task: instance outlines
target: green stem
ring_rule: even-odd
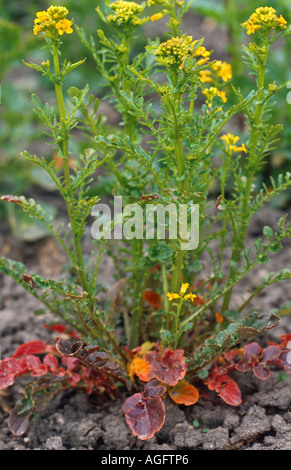
[[[174,135],[175,143],[174,143],[176,163],[178,177],[179,179],[178,186],[182,191],[187,189],[188,184],[188,180],[186,181],[181,180],[182,177],[185,171],[185,162],[182,142],[180,133],[179,124],[177,117],[176,110],[178,108],[180,99],[179,93],[174,93],[174,101],[171,105],[173,115],[174,127]],[[171,287],[172,292],[178,293],[180,290],[181,281],[183,266],[184,255],[184,251],[179,246],[175,262],[175,265],[172,272]],[[167,328],[174,333],[175,331],[175,322],[173,322],[173,316],[176,316],[172,305],[168,314],[167,323]],[[173,78],[173,83],[174,87],[176,87],[178,79],[177,73]]]
[[[57,45],[53,45],[53,57],[55,77],[55,83],[54,81],[55,90],[58,106],[60,117],[60,119],[63,125],[64,134],[62,143],[62,147],[63,167],[66,186],[67,190],[70,186],[70,177],[68,157],[68,137],[65,124],[66,124],[66,113],[63,95],[61,78],[60,75],[59,52]]]
[[[61,124],[63,131],[63,137],[61,149],[62,149],[62,153],[64,176],[65,182],[66,196],[65,200],[72,231],[74,236],[74,240],[75,246],[77,263],[79,268],[78,271],[78,276],[82,286],[85,291],[89,292],[89,286],[85,271],[80,236],[77,234],[80,227],[76,227],[73,204],[72,206],[70,199],[71,197],[71,188],[70,177],[69,162],[68,158],[69,154],[68,147],[69,138],[67,130],[67,119],[62,86],[62,81],[60,71],[58,44],[53,44],[53,56],[55,79],[54,83]]]
[[[264,105],[263,100],[265,81],[265,74],[268,52],[266,52],[263,62],[259,62],[258,79],[258,87],[260,91],[255,108],[254,120],[251,126],[251,131],[249,147],[249,160],[250,168],[247,175],[247,179],[243,195],[242,210],[242,220],[239,235],[235,240],[231,261],[235,263],[239,261],[241,253],[244,247],[248,227],[250,202],[253,179],[257,169],[257,157],[256,159],[257,146],[259,135],[259,131]],[[225,295],[222,306],[222,315],[228,308],[232,292],[232,288]],[[232,264],[229,274],[228,282],[231,280],[235,273],[236,269],[235,264]]]

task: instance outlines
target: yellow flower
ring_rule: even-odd
[[[144,6],[131,1],[118,0],[110,5],[110,7],[115,13],[107,16],[108,21],[116,26],[126,25],[135,27],[140,25],[144,22],[138,16],[144,10]]]
[[[277,20],[279,24],[279,25],[283,25],[283,26],[287,25],[287,21],[284,19],[282,15],[281,14],[278,20]]]
[[[221,79],[225,82],[231,79],[232,77],[232,69],[231,65],[225,62],[220,61],[216,60],[211,66],[211,68],[215,73],[218,78],[223,78]]]
[[[171,301],[175,299],[179,299],[180,297],[180,295],[176,293],[172,293],[168,292],[167,294],[169,301]]]
[[[245,145],[246,144],[242,144],[242,145],[238,147],[239,146],[232,146],[232,149],[237,152],[242,152],[247,153],[247,149]]]
[[[239,152],[243,151],[243,152],[247,153],[247,150],[245,144],[243,144],[240,146],[235,146],[236,142],[238,142],[239,138],[238,136],[235,136],[229,133],[219,137],[222,138],[220,139],[225,141],[226,148],[228,153],[230,154],[233,152],[231,151]]]
[[[198,297],[197,296],[197,295],[192,293],[188,293],[190,294],[186,294],[184,297],[185,300],[195,301],[193,300]]]
[[[169,0],[148,0],[147,5],[148,3],[148,7],[152,6],[153,5],[167,5],[169,4]]]
[[[219,96],[221,98],[224,103],[228,101],[227,100],[226,95],[224,91],[221,91],[217,90],[217,94],[216,92],[217,96]]]
[[[155,54],[156,60],[161,64],[170,67],[178,68],[182,69],[186,60],[190,58],[193,53],[193,48],[194,42],[192,36],[184,35],[180,37],[174,37],[158,45],[156,49]]]
[[[183,296],[186,292],[189,286],[189,284],[187,283],[182,283],[180,290],[180,296]]]
[[[200,46],[195,50],[194,55],[194,57],[203,57],[197,61],[197,65],[200,66],[202,66],[207,63],[210,59],[210,51],[207,51],[205,47],[204,46]],[[195,42],[197,42],[196,40]]]
[[[197,65],[199,66],[203,66],[204,65],[208,62],[209,62],[210,58],[208,57],[204,57],[206,58],[203,58],[197,61]]]
[[[182,299],[189,300],[193,301],[197,296],[196,295],[191,293],[187,294],[186,293],[189,287],[189,283],[182,283],[181,285],[180,292],[179,294],[175,293],[172,293],[168,292],[167,295],[170,301],[177,299]]]
[[[36,24],[44,21],[48,19],[49,17],[49,13],[48,15],[47,11],[36,12],[36,17],[37,17],[34,22]]]
[[[208,57],[210,54],[210,52],[206,50],[207,49],[203,46],[199,46],[194,53],[194,56],[197,57],[201,56],[204,57]]]
[[[35,36],[38,32],[42,31],[41,30],[41,27],[39,25],[35,24],[33,28],[33,32]]]
[[[202,83],[213,82],[212,73],[210,70],[202,70],[199,75],[199,79]]]
[[[60,35],[63,35],[64,32],[68,34],[71,34],[73,31],[72,27],[71,29],[72,22],[66,19],[62,19],[64,20],[60,20],[56,25],[57,30]]]
[[[47,33],[48,37],[55,38],[59,35],[62,35],[64,32],[70,34],[74,31],[71,27],[72,21],[67,20],[66,17],[69,12],[66,7],[58,6],[51,6],[45,11],[41,11],[36,13],[36,17],[34,23],[33,31],[35,35],[41,32]]]
[[[247,27],[247,34],[249,35],[254,33],[258,30],[262,28],[261,27],[260,25],[256,25],[250,22],[246,27]]]
[[[158,20],[164,17],[164,13],[160,12],[158,13],[157,13],[151,16],[151,21],[153,22]]]
[[[258,30],[262,29],[270,33],[273,28],[276,32],[287,28],[287,22],[281,14],[279,18],[276,14],[276,10],[271,7],[258,7],[255,11],[250,17],[247,21],[242,24],[242,27],[246,29],[248,35],[255,33]]]
[[[225,103],[227,100],[225,92],[223,91],[218,90],[216,87],[210,87],[210,88],[202,90],[202,92],[206,97],[207,98],[206,102],[209,108],[211,108],[214,97],[217,96]]]
[[[227,134],[225,134],[222,136],[220,138],[225,141],[227,145],[234,145],[239,139],[239,137],[229,133]]]

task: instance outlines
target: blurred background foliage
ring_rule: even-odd
[[[35,116],[31,102],[31,92],[37,93],[42,100],[54,104],[54,95],[49,82],[23,64],[21,60],[39,62],[47,58],[42,39],[33,35],[32,28],[36,12],[47,9],[52,3],[66,6],[75,22],[97,38],[96,30],[105,28],[94,8],[103,5],[103,0],[66,0],[53,2],[45,0],[0,0],[0,71],[1,93],[0,118],[0,195],[9,194],[33,196],[36,192],[46,199],[48,194],[53,194],[54,189],[49,181],[35,168],[20,156],[21,151],[28,150],[41,156],[47,155],[52,158],[48,153],[50,149],[44,146],[43,129]],[[214,58],[231,62],[234,76],[233,82],[245,95],[253,87],[253,77],[248,75],[243,63],[241,48],[243,43],[250,40],[240,26],[258,6],[273,6],[289,23],[291,19],[291,0],[273,0],[266,3],[261,0],[193,0],[191,8],[185,18],[184,31],[196,38],[212,35],[213,50],[222,33],[224,38],[223,51],[219,47],[221,58],[216,53]],[[286,88],[278,96],[274,115],[270,118],[285,125],[278,148],[272,154],[261,178],[266,181],[271,176],[275,177],[280,173],[291,170],[291,105],[287,101],[287,95],[291,90]],[[73,62],[87,57],[85,64],[71,73],[66,80],[67,89],[73,85],[81,89],[88,83],[92,94],[101,97],[105,95],[103,78],[98,74],[94,62],[74,32],[74,38],[68,37],[64,38],[63,55]],[[290,35],[284,42],[279,44],[269,63],[269,81],[280,83],[291,80],[291,64],[290,60],[291,40]],[[8,220],[15,235],[27,241],[41,238],[44,234],[39,227],[31,226],[31,221],[17,219],[22,217],[12,205],[0,204],[0,221]],[[133,46],[132,54],[142,51],[150,35],[153,39],[165,30],[165,19],[153,23],[149,22],[144,27],[143,34],[138,35]],[[110,191],[110,181],[103,177],[96,180],[95,192],[102,196]],[[291,195],[286,193],[274,200],[275,207],[284,208],[290,204]],[[117,125],[118,118],[112,109],[104,107],[101,111],[109,111],[108,119]],[[74,153],[81,153],[84,143],[75,139]],[[243,124],[233,132],[243,132]],[[23,223],[22,230],[15,230],[19,223]],[[198,25],[199,37],[195,34]],[[148,13],[156,12],[154,7]],[[213,191],[220,190],[213,185]]]

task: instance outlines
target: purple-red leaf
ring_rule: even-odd
[[[254,342],[253,342],[249,344],[247,344],[244,348],[244,352],[246,361],[248,362],[252,362],[254,359],[255,358],[257,360],[262,350],[258,343]]]
[[[160,397],[161,396],[146,396],[145,392],[141,393],[137,393],[127,399],[124,405],[123,410],[127,422],[132,431],[133,435],[137,436],[139,439],[144,440],[152,438],[157,431],[159,431],[164,423],[165,417],[165,412],[164,405]]]
[[[8,419],[8,425],[9,429],[14,436],[20,436],[24,434],[27,431],[30,419],[32,415],[33,409],[29,412],[26,414],[19,414],[17,413],[17,409],[13,409],[15,410],[12,410]]]
[[[262,361],[260,362],[267,363],[273,361],[277,359],[281,351],[281,349],[279,345],[271,345],[269,346],[263,350],[263,354]]]
[[[146,397],[155,396],[160,396],[164,395],[166,391],[166,387],[160,384],[160,382],[154,379],[146,384],[144,388],[144,393]]]
[[[255,376],[261,380],[267,380],[270,376],[270,370],[262,364],[257,364],[259,365],[253,365],[253,371]]]

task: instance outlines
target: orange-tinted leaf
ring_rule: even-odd
[[[190,406],[195,404],[198,400],[199,398],[199,393],[197,389],[186,381],[180,381],[173,389],[169,390],[169,394],[174,402],[178,404],[182,404],[186,406]]]
[[[241,394],[240,390],[236,382],[228,376],[226,375],[219,377],[217,381],[216,391],[221,398],[228,404],[232,406],[237,406],[241,404],[242,403]]]
[[[202,296],[196,295],[196,297],[193,301],[194,304],[197,305],[202,306],[204,303],[204,298]]]
[[[162,307],[160,301],[160,297],[154,290],[150,289],[146,289],[144,292],[144,298],[147,303],[156,309],[161,309]]]
[[[23,204],[23,195],[22,197],[11,195],[3,195],[2,197],[1,195],[1,200],[17,204]]]
[[[147,382],[151,379],[148,375],[151,368],[151,364],[150,364],[143,358],[136,356],[129,365],[128,370],[130,379],[133,381],[134,377],[134,375],[137,375],[142,381]]]
[[[215,314],[216,323],[219,324],[221,324],[222,323],[224,319],[222,315],[218,312]]]

